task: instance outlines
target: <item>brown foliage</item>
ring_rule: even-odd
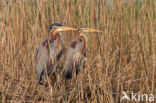
[[[127,5],[122,2],[116,2],[111,9],[104,0],[96,0],[97,2],[93,0],[20,0],[9,0],[10,2],[0,7],[0,80],[0,101],[5,102],[35,102],[39,101],[46,102],[86,102],[113,103],[118,103],[120,99],[122,91],[130,92],[131,91],[145,93],[151,93],[156,94],[156,54],[156,2],[153,0],[150,1],[146,0],[144,4],[137,3],[132,0]],[[48,26],[53,22],[58,22],[64,25],[74,27],[76,28],[80,26],[87,26],[91,28],[95,28],[103,31],[103,33],[92,33],[86,34],[88,38],[87,63],[87,67],[79,73],[77,77],[65,84],[62,75],[58,75],[57,80],[53,89],[53,93],[50,92],[48,87],[40,86],[37,83],[34,67],[34,54],[37,48],[48,34]],[[66,48],[76,37],[76,31],[65,32],[67,41],[65,42]]]

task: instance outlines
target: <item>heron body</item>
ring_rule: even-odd
[[[72,42],[67,51],[67,55],[66,60],[67,58],[65,65],[65,75],[66,79],[71,79],[73,74],[75,73],[77,75],[81,68],[83,68],[81,69],[85,68],[85,58],[86,54],[85,56],[87,45],[87,39],[85,35],[83,34],[84,35],[80,34],[82,35],[78,35],[78,39]]]
[[[47,76],[50,77],[54,75],[55,77],[54,68],[57,67],[56,65],[58,61],[61,57],[64,49],[64,36],[62,32],[60,31],[67,30],[75,30],[71,28],[64,27],[60,24],[59,23],[55,23],[50,26],[50,33],[49,37],[44,40],[37,50],[35,54],[35,62],[37,77],[37,81],[38,79],[39,84],[43,84],[47,79]]]
[[[44,40],[41,45],[38,49],[35,55],[36,64],[37,78],[38,81],[41,85],[41,80],[43,83],[46,79],[46,71],[44,70],[47,70],[48,75],[55,75],[53,74],[55,73],[51,74],[53,71],[55,65],[62,55],[64,49],[64,45],[62,39],[61,41],[63,35],[62,33],[62,36],[59,37],[61,38],[60,41],[59,45],[58,43],[57,43],[59,39],[57,38],[49,38]]]
[[[101,32],[101,31],[93,29],[91,29],[87,27],[83,27],[85,26],[81,27],[78,30],[78,39],[72,42],[67,51],[65,65],[64,69],[65,71],[65,78],[67,79],[71,79],[73,74],[76,74],[77,75],[80,70],[80,69],[84,69],[85,68],[86,60],[86,53],[87,43],[87,39],[84,33],[87,32]]]

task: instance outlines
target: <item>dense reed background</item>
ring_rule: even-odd
[[[4,103],[7,102],[39,102],[37,101],[46,102],[80,102],[119,103],[121,97],[122,91],[130,92],[131,91],[149,94],[156,94],[156,4],[155,0],[144,0],[144,3],[139,0],[131,0],[128,4],[121,0],[114,2],[112,7],[110,7],[108,2],[104,2],[104,0],[9,0],[8,4],[4,0],[0,0],[0,5],[0,101]],[[77,78],[72,80],[66,86],[63,80],[57,81],[52,93],[50,93],[49,88],[46,88],[37,84],[36,76],[34,66],[34,54],[37,47],[41,44],[42,40],[48,36],[48,26],[53,22],[58,22],[64,25],[73,27],[86,26],[104,31],[101,33],[92,33],[86,34],[88,38],[87,61],[87,65],[85,69],[81,71]],[[66,32],[66,43],[65,41],[66,48],[76,37],[76,31]],[[129,101],[122,101],[127,103]]]

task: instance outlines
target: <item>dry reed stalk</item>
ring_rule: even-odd
[[[8,4],[4,3],[3,8],[0,8],[0,75],[0,102],[39,102],[37,101],[46,102],[91,102],[108,103],[119,102],[123,91],[127,92],[131,91],[143,93],[156,93],[155,87],[156,69],[156,41],[155,43],[156,35],[155,36],[156,29],[156,2],[153,0],[149,1],[145,0],[143,4],[139,1],[132,0],[128,3],[124,3],[124,1],[114,1],[112,9],[108,5],[109,3],[102,0],[55,0],[51,1],[47,0],[9,0]],[[93,34],[95,33],[86,34],[88,38],[87,61],[87,66],[78,76],[75,80],[71,80],[66,86],[62,77],[63,74],[59,76],[59,79],[54,87],[53,94],[50,94],[49,88],[44,87],[38,85],[34,68],[34,53],[39,45],[48,35],[48,26],[55,22],[59,22],[67,26],[75,27],[86,26],[102,30],[103,34]],[[72,31],[73,32],[66,32],[65,38],[66,40],[65,45],[66,49],[72,41],[76,38],[76,32]],[[63,62],[62,58],[61,62]]]

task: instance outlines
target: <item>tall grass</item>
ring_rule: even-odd
[[[149,94],[156,94],[156,22],[156,2],[153,0],[145,0],[144,3],[138,1],[132,0],[128,3],[124,3],[122,0],[118,1],[114,1],[113,8],[108,7],[108,3],[103,0],[31,0],[9,0],[8,5],[4,2],[0,2],[0,102],[36,102],[40,101],[45,102],[82,102],[119,103],[122,95],[122,91],[130,92],[131,91]],[[53,22],[58,22],[64,25],[73,27],[86,26],[104,31],[98,34],[92,33],[86,34],[88,38],[87,61],[87,67],[81,72],[80,72],[77,78],[72,80],[67,84],[65,86],[64,80],[57,81],[52,94],[50,93],[49,88],[42,87],[37,84],[36,76],[34,66],[34,54],[37,47],[41,44],[42,40],[48,36],[48,26]],[[76,32],[66,32],[65,37],[67,41],[65,42],[66,48],[76,37]],[[122,102],[128,102],[127,100]]]

